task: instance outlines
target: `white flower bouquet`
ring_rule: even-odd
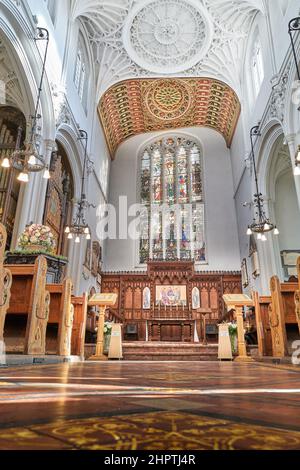
[[[24,231],[20,236],[18,241],[18,245],[24,250],[28,249],[32,251],[41,249],[49,253],[55,253],[56,243],[54,236],[51,231],[49,227],[39,224],[33,224],[26,227]]]

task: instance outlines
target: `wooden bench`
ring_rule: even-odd
[[[39,256],[36,260],[34,265],[9,265],[9,270],[12,276],[10,304],[7,313],[4,328],[4,338],[7,352],[22,352],[29,355],[44,355],[46,346],[46,331],[49,315],[50,299],[50,295],[46,288],[47,263],[45,257]],[[6,320],[16,318],[22,318],[22,322],[15,332],[13,326]]]
[[[11,293],[12,276],[10,271],[4,267],[4,257],[7,238],[7,233],[5,227],[0,223],[0,354],[1,356],[1,351],[4,352],[4,328],[7,312],[9,305]]]
[[[87,313],[88,300],[88,296],[85,292],[81,297],[72,296],[72,302],[74,309],[74,315],[72,332],[71,349],[71,354],[84,358],[85,336],[86,331]]]
[[[266,356],[270,355],[276,357],[283,357],[289,354],[287,330],[292,326],[295,333],[296,337],[291,339],[297,339],[297,333],[300,333],[300,257],[297,262],[298,272],[298,282],[292,282],[280,283],[278,276],[273,276],[270,281],[270,288],[271,296],[264,296],[260,297],[257,292],[253,293],[255,308],[257,331],[259,354],[261,356]],[[270,339],[271,338],[272,349],[270,352]]]
[[[73,287],[72,280],[68,278],[64,280],[63,284],[49,284],[45,287],[50,294],[50,310],[47,328],[46,345],[46,354],[56,354],[62,356],[67,356],[71,355],[71,342],[74,313],[74,308],[72,304],[72,291]]]

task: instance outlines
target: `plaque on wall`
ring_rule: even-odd
[[[281,252],[282,264],[285,278],[288,279],[293,276],[297,277],[298,276],[297,269],[297,260],[300,255],[300,250],[286,250]]]
[[[249,283],[248,271],[247,266],[247,261],[245,257],[242,262],[241,269],[242,279],[242,283],[244,288],[248,287]]]

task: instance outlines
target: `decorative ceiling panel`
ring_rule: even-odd
[[[245,51],[245,46],[254,17],[259,13],[265,14],[264,0],[71,0],[72,8],[72,19],[80,18],[87,30],[96,65],[97,79],[97,92],[99,99],[110,86],[122,80],[133,78],[152,78],[164,76],[197,77],[205,77],[209,76],[227,83],[241,96],[242,68]],[[193,33],[189,39],[188,33]]]
[[[105,92],[99,103],[98,110],[99,117],[104,130],[107,142],[112,158],[113,158],[119,145],[127,139],[138,134],[156,131],[192,127],[208,127],[214,129],[223,135],[228,147],[230,147],[241,109],[239,100],[235,92],[226,84],[218,80],[207,78],[176,78],[162,79],[135,79],[123,81],[113,86]]]

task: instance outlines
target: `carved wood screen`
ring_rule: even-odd
[[[55,237],[57,244],[57,254],[62,254],[66,255],[66,247],[64,232],[64,227],[71,222],[72,212],[73,184],[73,180],[72,175],[66,154],[60,144],[57,144],[58,150],[52,154],[50,169],[51,174],[51,178],[48,183],[47,193],[46,197],[44,217],[44,224],[50,227],[52,232]]]
[[[102,292],[114,292],[118,294],[118,302],[114,309],[123,319],[125,339],[129,339],[126,335],[127,325],[135,325],[137,332],[137,339],[146,340],[146,322],[156,317],[165,311],[160,312],[154,305],[156,285],[179,285],[186,286],[187,294],[187,306],[183,315],[190,315],[191,322],[196,320],[199,331],[200,329],[201,314],[192,308],[194,287],[199,289],[200,299],[200,308],[210,312],[206,319],[208,324],[218,324],[225,312],[225,306],[223,300],[223,293],[242,293],[241,273],[235,272],[199,273],[194,271],[194,264],[190,262],[157,262],[149,263],[147,273],[102,273]],[[178,336],[181,330],[177,325],[173,325],[167,332],[167,337],[174,341]],[[166,316],[172,318],[183,316],[181,309],[167,307]],[[150,289],[150,309],[143,308],[143,292],[146,287]]]
[[[26,121],[24,115],[18,109],[7,106],[2,106],[0,109],[0,156],[1,160],[6,157],[8,157],[12,154],[14,150],[22,147],[24,141],[26,128]],[[17,179],[17,174],[15,169],[5,169],[0,166],[0,220],[6,228],[7,232],[7,240],[6,249],[10,248],[16,213],[20,188],[20,184]]]

